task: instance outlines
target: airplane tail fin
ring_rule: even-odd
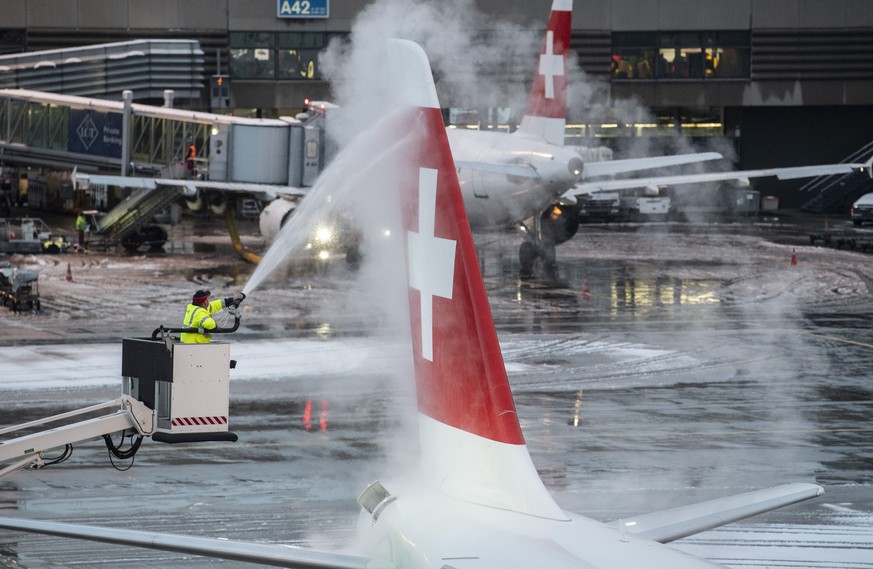
[[[567,519],[546,490],[530,458],[522,434],[492,318],[427,57],[416,43],[395,39],[389,51],[389,66],[404,85],[398,89],[419,109],[419,145],[414,167],[400,190],[407,250],[410,317],[420,430],[423,474],[439,491],[454,498],[543,517]]]
[[[550,18],[541,50],[537,70],[519,131],[543,137],[549,143],[563,146],[566,119],[567,97],[567,75],[572,13],[572,0],[553,0]]]

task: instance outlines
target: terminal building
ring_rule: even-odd
[[[873,138],[873,13],[865,0],[743,0],[736,2],[705,0],[574,0],[572,47],[584,76],[597,94],[595,113],[590,99],[570,98],[567,143],[586,144],[595,139],[620,151],[628,141],[640,138],[665,139],[682,136],[702,146],[718,138],[736,151],[736,167],[746,169],[866,160]],[[176,106],[189,110],[272,120],[299,113],[306,99],[332,100],[331,86],[321,71],[318,55],[332,40],[347,38],[358,16],[383,2],[345,0],[0,0],[0,57],[23,57],[28,53],[148,39],[197,42],[197,57],[188,61],[191,71],[185,78],[174,72],[167,85],[176,86]],[[518,52],[510,63],[487,73],[487,80],[505,83],[506,100],[476,101],[474,93],[440,93],[448,121],[479,121],[482,128],[512,128],[513,117],[520,113],[518,92],[526,91],[533,74],[519,71],[536,66],[536,55]],[[485,46],[498,32],[489,22],[504,22],[542,34],[552,0],[480,0],[458,3],[463,11],[482,14],[468,19],[471,34]],[[29,62],[29,73],[37,77],[28,85],[14,85],[11,67],[0,64],[0,87],[68,92],[56,81],[60,69],[39,69],[40,62]],[[100,98],[121,100],[121,89],[131,89],[136,102],[161,105],[161,89],[136,82],[132,71],[122,80],[105,83]],[[785,207],[800,207],[805,198],[796,191],[802,183],[759,181],[755,187],[780,198]],[[164,69],[160,56],[151,54],[145,74]],[[627,101],[635,101],[650,112],[627,114]]]

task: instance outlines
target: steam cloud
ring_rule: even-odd
[[[352,26],[348,41],[333,41],[318,59],[324,76],[331,82],[335,101],[344,109],[344,122],[332,129],[331,134],[341,145],[379,115],[386,111],[384,98],[377,82],[386,59],[377,55],[384,52],[384,41],[389,38],[409,39],[421,45],[427,54],[436,79],[441,106],[471,107],[506,106],[523,107],[526,100],[526,84],[532,76],[547,14],[528,26],[494,21],[477,12],[472,0],[450,0],[439,2],[396,0],[382,0],[374,3],[362,11]]]

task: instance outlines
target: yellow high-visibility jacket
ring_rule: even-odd
[[[212,315],[225,307],[225,300],[221,299],[217,299],[208,303],[207,308],[193,303],[187,305],[183,326],[189,328],[195,328],[199,331],[195,333],[181,333],[180,338],[183,343],[209,343],[211,340],[211,334],[207,331],[215,329],[217,325]]]

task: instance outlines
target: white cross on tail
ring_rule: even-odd
[[[564,76],[563,55],[555,55],[553,51],[554,49],[554,35],[553,31],[548,31],[546,37],[546,52],[540,56],[539,69],[539,73],[544,76],[545,98],[549,99],[553,99],[555,95],[554,90],[554,76]]]
[[[451,299],[454,279],[454,273],[456,241],[435,237],[435,224],[437,181],[437,169],[419,168],[419,233],[408,232],[408,252],[409,282],[411,287],[420,291],[421,301],[421,319],[422,357],[433,362],[433,296]]]

